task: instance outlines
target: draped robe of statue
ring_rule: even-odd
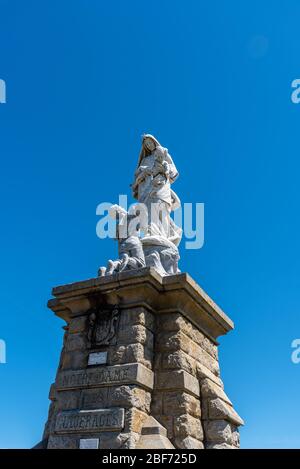
[[[148,222],[144,239],[144,243],[147,242],[147,237],[155,238],[158,244],[167,240],[176,246],[178,245],[181,239],[181,229],[176,226],[169,214],[181,205],[178,197],[171,188],[171,184],[177,179],[179,174],[173,161],[166,148],[162,147],[155,137],[149,134],[143,136],[142,146],[137,167],[135,174],[135,180],[132,186],[133,196],[141,203],[145,204],[148,214]],[[148,139],[152,140],[154,149],[151,152],[144,143]]]

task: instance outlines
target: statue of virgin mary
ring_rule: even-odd
[[[177,246],[181,239],[182,230],[176,226],[170,215],[171,212],[180,206],[180,200],[171,187],[179,175],[175,165],[167,149],[161,146],[157,139],[153,136],[149,134],[144,134],[142,138],[142,145],[139,157],[138,164],[135,174],[135,179],[132,185],[133,196],[147,208],[148,220],[148,224],[145,237],[155,237],[158,239],[168,240]]]

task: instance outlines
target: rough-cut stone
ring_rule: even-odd
[[[156,391],[156,392],[152,394],[151,403],[151,415],[154,415],[163,414],[163,397],[164,393],[162,392]]]
[[[126,408],[136,407],[136,408],[148,413],[150,412],[151,393],[137,386],[129,385],[122,385],[124,386],[112,387],[107,387],[95,389],[87,389],[81,391],[81,398],[80,407],[85,410],[90,409],[95,409],[105,407],[116,407],[120,406]],[[64,395],[64,393],[60,393],[60,395]]]
[[[120,445],[120,449],[135,449],[138,441],[140,437],[140,434],[132,431],[128,433],[123,433],[119,435]],[[109,445],[109,440],[105,449],[112,449]]]
[[[161,424],[167,431],[167,435],[170,440],[172,440],[174,436],[174,421],[173,416],[168,416],[160,414],[156,415],[154,413],[154,416]]]
[[[72,390],[73,391],[57,392],[57,405],[61,408],[67,410],[73,409],[77,409],[79,407],[80,403],[80,391]]]
[[[240,445],[240,435],[238,430],[236,426],[232,425],[231,424],[232,432],[232,443],[237,447],[241,446]]]
[[[141,429],[141,436],[137,444],[136,449],[174,449],[174,447],[170,441],[167,437],[167,431],[157,420],[152,417],[148,417],[145,421]]]
[[[61,369],[64,370],[72,370],[85,367],[87,365],[88,355],[88,351],[73,351],[71,352],[65,352],[62,354],[61,361]]]
[[[238,449],[235,446],[227,444],[228,443],[209,443],[208,445],[207,443],[206,449]]]
[[[190,436],[198,440],[203,440],[203,432],[202,428],[201,419],[195,418],[188,414],[185,414],[178,417],[174,417],[174,429],[175,437],[181,437],[186,438],[184,437]]]
[[[134,343],[147,344],[147,347],[151,349],[153,348],[153,333],[142,325],[133,325],[123,329],[120,328],[118,335],[118,344],[132,344]]]
[[[124,272],[108,277],[99,278],[60,287],[54,290],[56,298],[48,303],[55,313],[66,320],[64,340],[56,381],[52,386],[49,397],[52,401],[44,433],[44,446],[51,448],[80,448],[80,440],[92,439],[99,440],[99,449],[168,448],[196,449],[209,448],[237,448],[239,444],[238,426],[243,422],[234,410],[225,392],[219,373],[216,337],[229,331],[233,325],[226,316],[188,275],[180,274],[163,278],[151,269],[145,269]],[[92,353],[107,354],[107,363],[88,366],[88,356]],[[109,324],[113,324],[113,340],[109,339],[111,329]],[[92,312],[97,311],[96,319]]]
[[[141,308],[132,308],[123,310],[121,315],[119,328],[120,330],[127,329],[135,325],[141,324],[151,331],[154,332],[154,324],[155,320],[153,314],[144,308],[140,307]]]
[[[219,419],[224,419],[235,424],[239,426],[244,424],[243,420],[242,420],[234,409],[229,405],[223,401],[219,398],[208,401],[210,402],[209,403],[209,418],[218,420]]]
[[[204,350],[217,360],[218,360],[218,353],[217,346],[190,322],[185,319],[180,313],[171,313],[163,315],[159,319],[159,330],[166,331],[180,331],[184,333],[197,344],[201,346]]]
[[[230,444],[232,443],[232,433],[231,426],[229,422],[224,420],[215,420],[213,421],[204,422],[205,439],[209,442],[219,442],[223,443],[224,442]]]
[[[203,420],[207,420],[209,417],[209,400],[207,399],[201,399],[201,416]]]
[[[87,319],[85,315],[83,316],[75,317],[70,321],[69,326],[69,332],[70,334],[73,333],[85,332],[86,328]]]
[[[89,389],[83,389],[81,392],[81,398],[80,407],[84,410],[103,408],[112,406],[111,399],[111,387],[101,387],[103,388]],[[65,391],[60,393],[61,395],[65,395]]]
[[[138,362],[151,369],[152,369],[153,351],[149,349],[140,343],[133,343],[135,344],[123,345],[119,345],[109,350],[109,354],[108,363],[115,365],[116,364],[133,363]]]
[[[191,375],[183,370],[178,371],[174,371],[170,372],[169,371],[157,372],[155,376],[155,385],[156,389],[161,390],[180,390],[185,391],[194,395],[198,397],[200,392],[199,389],[199,383],[196,378]]]
[[[205,378],[201,383],[201,396],[207,398],[213,399],[215,398],[219,398],[226,402],[231,406],[233,405],[224,391],[223,388],[216,384],[214,382],[207,378]]]
[[[61,448],[68,449],[78,449],[78,443],[76,439],[72,437],[68,436],[64,436],[50,435],[48,442],[47,448],[50,449],[63,449]]]
[[[161,367],[166,370],[171,369],[175,369],[180,370],[182,369],[195,376],[197,375],[197,364],[196,360],[191,357],[181,350],[171,353],[162,353],[161,356],[162,357],[161,364],[157,366],[157,368]]]
[[[197,374],[198,378],[200,381],[205,378],[209,378],[210,380],[214,382],[221,387],[223,387],[223,384],[220,378],[212,373],[209,369],[200,363],[198,361],[197,366]]]
[[[137,387],[129,386],[122,386],[111,391],[111,399],[112,405],[121,405],[125,407],[134,407],[147,413],[150,411],[151,394],[143,389]]]
[[[184,449],[204,449],[204,445],[203,442],[196,439],[190,436],[188,436],[184,438],[176,438],[175,440],[175,444],[177,448]]]
[[[202,348],[198,345],[185,334],[180,331],[175,333],[173,332],[165,332],[159,333],[156,342],[156,350],[163,352],[170,352],[180,350],[184,351],[187,355],[192,357],[205,366],[214,374],[219,375],[219,366],[217,361],[213,358]]]
[[[52,401],[56,399],[56,388],[55,383],[52,383],[50,387],[48,399]]]
[[[141,411],[135,408],[133,408],[126,411],[126,417],[125,422],[126,420],[124,431],[127,432],[133,432],[139,434],[141,433],[141,429],[145,421],[148,417],[147,413]]]
[[[163,395],[163,413],[167,415],[175,415],[188,413],[196,418],[200,418],[201,414],[200,401],[193,396],[185,392],[181,393],[175,392],[165,392]]]
[[[86,349],[86,337],[81,333],[75,333],[73,334],[68,334],[65,346],[65,352],[81,351]]]

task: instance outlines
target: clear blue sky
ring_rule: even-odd
[[[197,1],[161,0],[152,1],[46,0],[0,0],[0,77],[7,83],[7,104],[0,105],[1,204],[0,337],[7,343],[7,365],[0,365],[0,447],[31,447],[40,440],[47,415],[49,386],[53,382],[61,348],[63,322],[45,307],[53,286],[93,277],[107,259],[116,255],[116,243],[96,238],[96,205],[103,201],[118,202],[118,193],[129,193],[143,131],[153,133],[170,150],[181,176],[173,187],[184,202],[205,202],[205,245],[200,251],[181,251],[181,270],[189,273],[235,322],[235,330],[220,340],[220,362],[226,390],[246,424],[241,433],[241,447],[300,447],[299,420],[300,365],[291,363],[291,340],[300,337],[299,258],[299,148],[300,106],[290,102],[291,80],[300,77],[300,5],[298,0]]]

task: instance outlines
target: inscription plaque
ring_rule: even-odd
[[[88,363],[89,366],[93,365],[97,365],[106,364],[107,362],[107,353],[106,351],[104,352],[94,352],[89,354]]]
[[[57,378],[56,385],[56,389],[59,391],[63,390],[80,388],[106,386],[117,384],[137,384],[147,389],[153,389],[153,372],[141,364],[135,363],[127,365],[117,365],[100,368],[93,368],[73,371],[71,370],[60,372]]]
[[[99,447],[99,439],[93,438],[89,438],[87,439],[80,439],[79,449],[98,449]]]
[[[60,412],[57,416],[55,426],[55,432],[60,433],[103,431],[109,430],[113,431],[122,430],[124,425],[124,409],[118,408],[113,408],[109,409],[98,409],[94,410],[66,411]]]

